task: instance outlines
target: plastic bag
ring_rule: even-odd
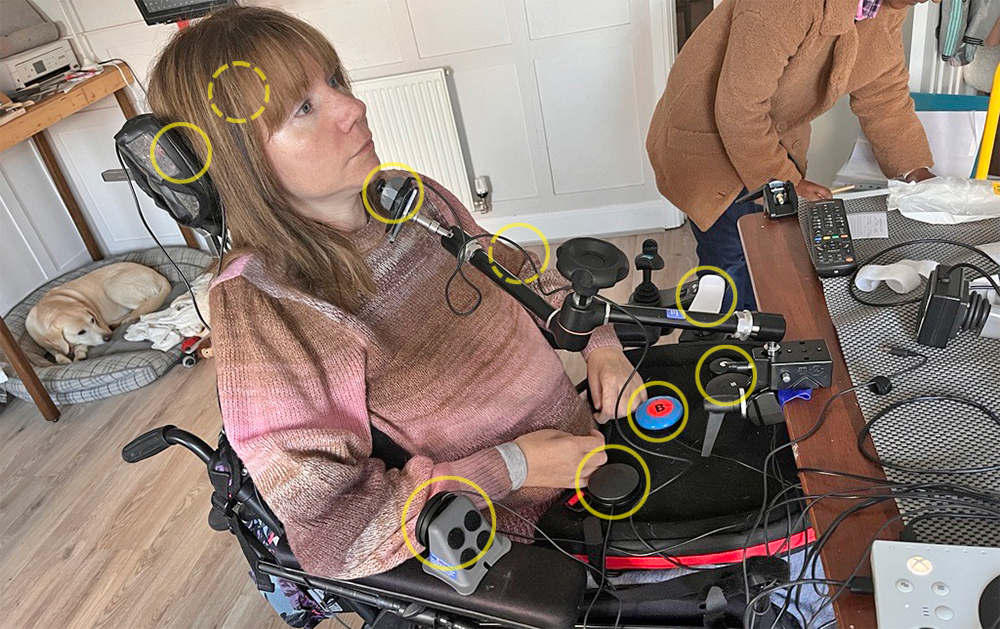
[[[928,223],[941,224],[956,224],[1000,217],[1000,182],[967,179],[954,177],[940,177],[916,183],[889,181],[889,189],[888,206],[889,210],[898,209],[905,217]]]

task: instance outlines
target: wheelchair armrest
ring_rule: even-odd
[[[418,560],[412,559],[389,571],[351,582],[390,592],[395,596],[449,610],[457,614],[494,620],[510,625],[543,629],[573,627],[576,622],[586,583],[585,567],[552,549],[513,542],[510,551],[489,571],[474,594],[463,596],[436,577],[426,573]]]

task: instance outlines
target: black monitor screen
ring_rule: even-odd
[[[179,20],[200,17],[214,9],[234,4],[233,0],[135,0],[146,23],[150,25],[175,22]]]

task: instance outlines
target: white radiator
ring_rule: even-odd
[[[352,92],[368,106],[368,120],[378,156],[384,162],[399,162],[407,165],[418,173],[430,176],[452,192],[470,211],[474,211],[471,187],[464,154],[460,141],[444,68],[434,69],[374,79],[351,82]]]

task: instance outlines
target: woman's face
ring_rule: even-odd
[[[354,202],[368,174],[380,164],[366,120],[366,106],[317,66],[307,93],[288,114],[283,124],[264,142],[264,150],[281,183],[299,202],[301,208],[337,207],[340,201]]]

